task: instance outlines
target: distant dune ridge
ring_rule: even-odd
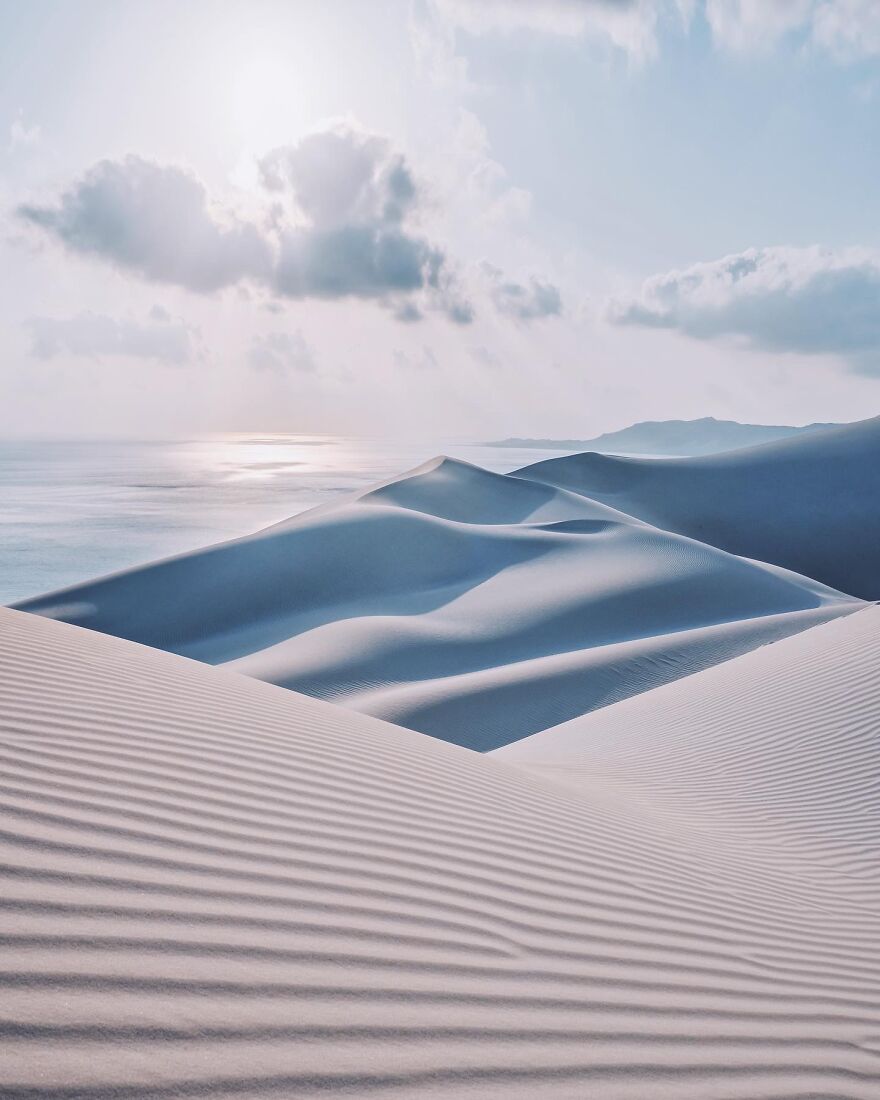
[[[449,459],[437,459],[337,505],[324,506],[252,536],[119,574],[21,604],[24,609],[216,664],[477,749],[488,750],[858,608],[860,601],[771,564],[744,560],[699,541],[661,529],[585,495],[576,465],[571,479],[577,491],[540,482],[565,466],[505,476]]]
[[[827,423],[817,423],[799,426],[749,424],[706,417],[692,420],[644,421],[588,439],[533,439],[513,438],[491,442],[490,446],[515,448],[528,447],[556,450],[593,451],[612,453],[683,456],[705,455],[742,448],[842,425]]]
[[[0,667],[2,1007],[0,1094],[6,1100],[146,1100],[352,1096],[662,1100],[875,1099],[880,1091],[880,919],[875,791],[878,761],[880,609],[868,608],[582,719],[499,754],[482,755],[229,672],[38,616],[0,610]]]
[[[517,476],[586,495],[667,530],[683,534],[740,555],[783,566],[864,599],[880,600],[880,417],[858,423],[730,453],[703,458],[654,460],[583,454],[540,462],[517,472]]]

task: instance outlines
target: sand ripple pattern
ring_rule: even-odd
[[[650,751],[637,747],[568,786],[541,771],[485,756],[219,669],[35,616],[0,611],[0,929],[0,1095],[5,1100],[147,1100],[339,1096],[600,1098],[604,1100],[875,1100],[880,1093],[880,914],[871,890],[876,863],[876,817],[867,794],[878,773],[867,731],[830,745],[841,734],[803,714],[800,735],[828,763],[827,780],[791,781],[813,756],[793,753],[794,730],[779,722],[772,682],[755,696],[768,715],[729,774],[663,725]],[[732,674],[738,664],[832,630],[835,650],[859,627],[841,676],[870,685],[878,664],[860,656],[880,612],[857,613],[701,675]],[[871,729],[870,687],[851,712],[853,731]],[[749,829],[737,825],[740,794],[763,776],[748,807]]]

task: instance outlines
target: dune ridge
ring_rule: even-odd
[[[27,601],[20,608],[206,661],[474,748],[490,749],[858,608],[860,601],[772,565],[745,560],[687,537],[659,529],[582,494],[440,458],[335,505],[326,505],[251,536]]]
[[[663,769],[665,726],[642,773],[657,772],[648,797],[582,769],[576,789],[536,772],[181,657],[36,616],[0,610],[0,747],[4,762],[2,785],[0,1093],[6,1100],[169,1100],[173,1097],[306,1097],[324,1095],[583,1097],[611,1100],[794,1100],[809,1097],[873,1100],[880,1085],[880,923],[876,906],[844,858],[838,874],[828,874],[829,847],[813,863],[808,808],[826,815],[830,835],[857,826],[866,860],[876,859],[876,837],[847,798],[843,768],[800,790],[801,824],[792,817],[789,842],[806,822],[803,845],[780,845],[772,832],[741,834],[735,806],[678,799],[674,768]],[[834,638],[824,653],[865,705],[878,697],[849,655],[876,632],[877,612],[870,608],[645,696],[653,698],[804,642]],[[790,767],[785,736],[779,758],[768,747],[759,761],[781,787]],[[685,776],[688,738],[676,755]]]

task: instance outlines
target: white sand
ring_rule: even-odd
[[[804,853],[812,860],[829,856],[833,877],[846,876],[853,898],[880,907],[880,812],[877,801],[880,772],[880,608],[873,605],[853,616],[806,632],[706,671],[540,733],[499,750],[493,755],[589,791],[600,781],[683,821],[693,817],[746,841],[767,841],[789,854]]]
[[[597,739],[595,775],[574,724],[526,742],[513,765],[221,670],[36,616],[0,611],[0,749],[3,755],[0,1094],[5,1100],[170,1100],[177,1097],[282,1098],[328,1095],[416,1097],[564,1097],[573,1100],[875,1100],[880,1093],[880,915],[872,889],[878,868],[875,799],[880,701],[876,677],[880,612],[868,609],[580,721]],[[561,766],[574,749],[579,764],[574,788],[527,764],[525,745]]]
[[[862,606],[815,582],[651,526],[582,495],[440,458],[414,471],[335,506],[322,507],[259,534],[29,601],[22,608],[214,663],[227,663],[238,671],[474,748],[491,749]]]
[[[880,418],[705,458],[663,459],[624,458],[588,453],[541,462],[519,471],[519,476],[580,492],[668,530],[682,533],[737,554],[779,564],[865,599],[880,600]]]

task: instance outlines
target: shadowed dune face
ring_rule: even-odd
[[[877,837],[864,798],[876,773],[877,691],[855,656],[879,636],[872,608],[702,674],[769,684],[752,716],[763,786],[741,815],[728,796],[749,777],[740,767],[732,780],[698,741],[699,705],[680,738],[675,723],[615,746],[626,723],[609,725],[596,776],[581,768],[576,786],[177,656],[34,616],[0,610],[0,845],[1,1096],[8,1100],[316,1097],[320,1095],[715,1100],[818,1096],[873,1100],[880,1088],[880,913],[876,889]],[[804,767],[791,801],[791,739],[774,735],[774,684],[788,691],[786,667],[798,671],[808,641],[817,660],[853,697],[836,768]],[[806,744],[822,744],[826,718],[807,698],[799,715]],[[814,845],[813,822],[821,819],[830,844]],[[697,684],[699,675],[651,695]]]
[[[867,421],[742,450],[701,458],[677,459],[620,458],[589,453],[540,462],[518,471],[516,476],[586,495],[671,532],[679,533],[739,555],[781,565],[863,599],[880,600],[880,417]]]
[[[252,536],[29,601],[21,608],[216,664],[229,662],[235,670],[474,748],[489,749],[852,610],[860,604],[809,579],[740,558],[677,534],[665,532],[583,495],[439,458],[338,506],[321,508]]]

